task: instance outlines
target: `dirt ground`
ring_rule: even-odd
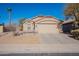
[[[5,33],[4,35],[3,33],[1,37],[0,35],[0,44],[39,44],[40,43],[38,35],[37,35],[33,33],[28,33],[17,36],[13,36],[13,33]]]

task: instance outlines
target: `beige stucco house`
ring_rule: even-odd
[[[23,24],[23,31],[29,32],[33,32],[34,31],[38,33],[59,33],[58,25],[59,21],[55,18],[51,16],[37,16],[33,18],[31,19],[33,20],[25,20]]]

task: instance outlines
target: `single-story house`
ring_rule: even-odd
[[[29,32],[33,32],[34,31],[38,33],[59,33],[59,28],[58,27],[59,19],[58,21],[55,17],[49,16],[37,16],[35,17],[30,20],[29,19],[24,21],[23,26],[23,31]]]

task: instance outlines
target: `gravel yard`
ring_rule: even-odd
[[[8,33],[6,34],[1,36],[0,39],[0,44],[39,44],[40,42],[38,36],[38,35],[31,33],[33,34],[29,33],[23,34],[18,36],[14,36],[13,33]]]

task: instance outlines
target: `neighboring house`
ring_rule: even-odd
[[[4,25],[2,24],[0,24],[0,33],[4,32],[3,31],[3,29]]]
[[[4,32],[16,31],[16,24],[14,24],[8,25],[10,24],[4,26]]]
[[[70,32],[73,28],[73,24],[75,20],[76,19],[69,18],[69,19],[64,21],[62,25],[62,29],[64,33],[70,33]]]
[[[38,16],[33,18],[31,19],[33,20],[25,20],[23,24],[23,31],[29,32],[33,32],[34,31],[40,33],[59,33],[58,24],[59,22],[60,21],[55,18],[51,16]]]

